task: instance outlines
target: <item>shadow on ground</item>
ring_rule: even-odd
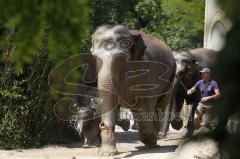
[[[130,154],[128,154],[125,156],[120,158],[127,158],[135,156],[144,154],[159,153],[165,153],[174,152],[178,147],[178,145],[169,145],[167,146],[159,146],[152,148],[148,148],[144,146],[139,146],[135,148],[138,149],[134,151],[130,151]],[[113,158],[116,159],[121,159],[119,158]]]
[[[127,131],[129,132],[116,132],[116,139],[117,143],[137,143],[135,142],[139,141],[139,137],[138,132],[133,132]]]

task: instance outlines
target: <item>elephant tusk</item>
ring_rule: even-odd
[[[111,127],[105,125],[104,122],[101,122],[99,125],[99,127],[101,131],[104,130],[111,130]]]
[[[100,123],[99,127],[101,128],[99,129],[104,129],[105,128],[105,124],[103,123],[104,122]]]

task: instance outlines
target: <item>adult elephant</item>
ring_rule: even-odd
[[[178,52],[174,52],[174,57],[176,61],[177,66],[176,77],[174,84],[174,94],[173,111],[174,117],[172,121],[171,120],[171,124],[173,128],[178,130],[182,128],[183,124],[182,118],[179,115],[183,106],[185,100],[187,105],[192,105],[192,107],[187,126],[188,130],[186,135],[190,137],[193,133],[195,128],[194,125],[194,116],[196,109],[197,106],[200,100],[200,92],[197,92],[189,96],[186,93],[188,89],[192,88],[195,83],[202,78],[199,71],[204,67],[208,67],[212,68],[215,62],[216,58],[216,53],[215,51],[211,49],[201,48],[191,50]]]
[[[119,106],[128,108],[136,114],[135,119],[137,120],[140,140],[147,146],[156,146],[158,133],[161,129],[166,130],[169,125],[169,115],[162,116],[161,111],[168,114],[171,113],[171,102],[173,83],[175,76],[176,66],[174,58],[172,53],[168,46],[163,42],[153,37],[148,35],[141,31],[134,30],[130,30],[126,27],[122,25],[108,24],[98,27],[92,36],[92,44],[91,53],[94,61],[95,67],[88,67],[92,70],[96,70],[98,94],[102,102],[100,103],[101,111],[101,122],[99,126],[101,131],[101,136],[102,142],[99,151],[99,155],[113,155],[117,154],[115,135],[115,126],[119,111]],[[89,75],[93,76],[93,72]],[[159,120],[161,116],[163,119]]]

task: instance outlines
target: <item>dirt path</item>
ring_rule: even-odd
[[[107,159],[111,158],[118,159],[122,158],[141,159],[157,159],[161,158],[166,159],[179,158],[181,155],[184,159],[188,158],[189,159],[194,158],[195,151],[201,150],[201,154],[203,149],[202,150],[201,146],[207,148],[206,144],[213,143],[212,141],[208,141],[209,143],[202,143],[202,145],[192,143],[191,148],[186,148],[179,146],[184,141],[182,131],[178,132],[170,132],[166,138],[159,139],[158,142],[159,147],[154,148],[150,149],[145,148],[142,143],[138,141],[138,132],[129,130],[129,132],[119,132],[119,130],[116,134],[118,143],[117,142],[117,147],[120,153],[121,154],[111,157],[101,157],[97,155],[98,147],[85,149],[81,148],[81,143],[74,143],[70,145],[55,146],[53,145],[47,146],[43,148],[36,149],[20,150],[14,150],[8,151],[4,150],[0,150],[0,159],[5,159],[9,158],[14,159],[79,159],[98,158],[103,159],[107,158]],[[176,152],[177,148],[181,150],[185,154],[182,154],[177,151]],[[210,145],[210,150],[212,149],[212,145]]]

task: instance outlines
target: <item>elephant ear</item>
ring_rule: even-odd
[[[89,83],[93,83],[96,82],[97,74],[96,67],[95,62],[96,64],[96,59],[91,55],[93,54],[89,54],[89,58],[87,68],[86,68],[84,73],[83,76],[83,80],[82,78],[83,82]]]
[[[141,34],[139,33],[132,32],[131,35],[132,33],[133,41],[133,45],[131,49],[131,60],[140,60],[143,56],[146,49],[146,46],[143,39]]]

